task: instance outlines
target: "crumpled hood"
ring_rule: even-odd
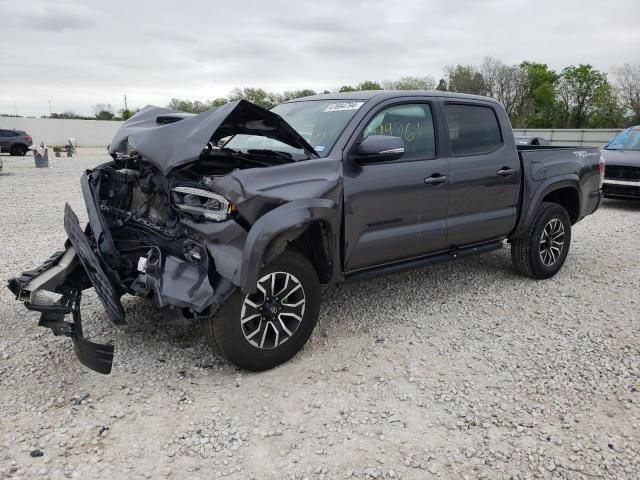
[[[602,149],[601,153],[605,160],[605,165],[620,166],[627,166],[640,167],[640,151],[626,150],[612,150]]]
[[[109,154],[126,153],[128,144],[146,160],[154,164],[165,175],[175,167],[197,160],[210,141],[216,142],[220,139],[231,135],[240,134],[260,135],[275,139],[293,147],[302,149],[309,155],[318,156],[313,148],[286,122],[276,114],[245,100],[239,100],[196,115],[156,106],[146,106],[124,123],[116,133],[109,147]]]

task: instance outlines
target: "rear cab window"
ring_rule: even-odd
[[[466,156],[486,154],[494,151],[502,145],[503,141],[500,126],[495,111],[490,106],[447,103],[444,108],[451,148],[452,156]]]

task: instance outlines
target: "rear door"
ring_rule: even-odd
[[[348,151],[352,151],[355,145],[371,134],[399,136],[404,140],[405,154],[398,160],[381,163],[357,163],[347,156],[344,162],[345,271],[349,272],[387,263],[403,260],[446,248],[446,223],[448,188],[446,181],[448,173],[448,159],[438,157],[434,105],[428,101],[420,100],[394,101],[384,102],[364,118]],[[431,178],[443,177],[440,181],[424,181]]]
[[[445,101],[443,106],[450,151],[450,167],[448,221],[448,245],[453,248],[481,242],[506,236],[515,226],[519,198],[521,173],[517,153],[514,145],[509,122],[505,114],[494,103]]]

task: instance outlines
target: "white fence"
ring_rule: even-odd
[[[35,145],[43,141],[48,145],[67,143],[67,138],[74,137],[79,147],[100,147],[107,146],[111,141],[115,133],[123,122],[117,121],[25,118],[0,117],[0,129],[14,129],[23,130],[32,135]],[[514,129],[515,135],[544,137],[554,145],[597,146],[605,146],[621,129]]]
[[[603,147],[622,129],[514,129],[514,135],[519,136],[535,136],[547,139],[553,145],[584,146],[590,146]]]
[[[43,141],[46,145],[65,144],[70,137],[75,137],[78,147],[100,147],[107,146],[111,141],[115,133],[123,122],[119,121],[86,120],[66,119],[25,118],[14,117],[0,117],[0,129],[15,129],[25,131],[33,137],[34,144],[39,144]]]

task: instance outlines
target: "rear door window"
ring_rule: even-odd
[[[503,142],[499,123],[493,109],[485,106],[461,104],[445,104],[445,112],[453,156],[461,156],[478,155],[492,152],[501,146]]]

